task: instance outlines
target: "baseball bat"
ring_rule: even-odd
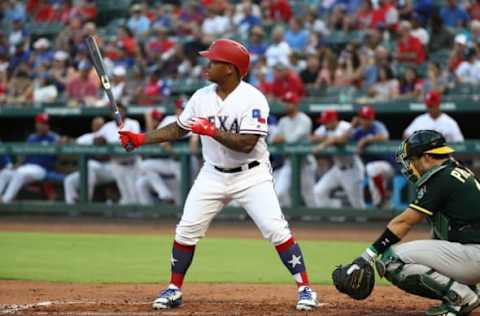
[[[100,82],[110,102],[111,108],[114,114],[114,118],[119,129],[123,129],[124,125],[122,117],[118,109],[115,99],[111,90],[111,86],[109,77],[108,77],[101,53],[96,40],[94,36],[88,36],[86,39],[86,43],[92,61],[95,69],[100,79]],[[130,143],[128,147],[134,148]]]

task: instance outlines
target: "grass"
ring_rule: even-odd
[[[165,282],[169,279],[170,265],[170,251],[173,236],[81,234],[0,232],[0,279],[37,280],[59,282],[88,283],[92,282],[109,283],[142,283]],[[187,277],[187,281],[199,282],[242,283],[287,283],[292,282],[291,276],[281,263],[275,250],[266,240],[206,238],[200,242],[197,248],[194,261]],[[309,271],[311,282],[319,284],[331,284],[330,274],[336,264],[349,262],[361,253],[368,244],[359,242],[300,241]]]

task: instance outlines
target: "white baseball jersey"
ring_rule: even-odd
[[[75,142],[79,145],[92,145],[96,136],[96,134],[94,133],[87,133],[78,137]]]
[[[105,124],[99,131],[95,133],[95,137],[104,137],[108,143],[119,143],[120,141],[118,132],[119,130],[117,125],[115,121],[110,121]],[[138,121],[127,117],[124,121],[124,129],[132,132],[139,133],[140,131],[140,125]]]
[[[326,137],[335,136],[335,137],[343,135],[350,130],[351,126],[349,122],[344,121],[340,121],[337,126],[334,130],[328,130],[323,124],[315,130],[314,134],[318,136]],[[333,157],[333,161],[336,166],[341,167],[348,165],[352,165],[355,160],[359,160],[359,156],[355,154],[356,155],[348,156],[341,155]]]
[[[198,90],[192,95],[185,108],[177,120],[178,125],[187,130],[191,130],[190,124],[191,119],[197,117],[207,118],[211,122],[215,124],[216,128],[229,132],[244,134],[257,134],[261,135],[254,149],[249,153],[238,152],[230,149],[208,136],[201,136],[202,149],[204,160],[209,164],[224,168],[235,168],[249,163],[254,161],[265,162],[269,160],[269,155],[265,138],[268,134],[268,129],[267,120],[269,113],[269,105],[264,95],[257,89],[248,83],[241,81],[239,85],[223,100],[217,95],[216,90],[217,85],[213,84]]]
[[[301,141],[303,139],[308,139],[311,132],[312,126],[312,121],[305,113],[299,112],[293,117],[285,116],[280,119],[274,135],[280,135],[284,137],[286,143],[293,143]]]
[[[462,133],[456,121],[448,115],[442,112],[436,120],[432,118],[429,113],[425,113],[415,118],[405,131],[403,136],[408,137],[416,131],[421,130],[427,129],[434,130],[442,134],[445,138],[447,142],[463,142],[464,138]]]

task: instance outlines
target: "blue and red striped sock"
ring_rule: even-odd
[[[171,264],[171,277],[170,284],[176,285],[175,286],[180,289],[182,287],[185,275],[192,261],[194,253],[195,246],[182,245],[176,241],[174,241],[172,249]]]
[[[276,246],[275,247],[283,263],[287,268],[290,272],[294,278],[296,282],[298,287],[303,286],[308,286],[309,284],[308,274],[307,274],[303,255],[299,245],[295,241],[292,236],[290,239],[283,243]]]

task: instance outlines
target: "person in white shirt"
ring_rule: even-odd
[[[97,185],[109,183],[115,181],[112,170],[109,157],[92,157],[88,162],[88,198],[90,202],[93,196],[94,190]],[[92,132],[84,134],[76,139],[75,143],[79,145],[102,145],[106,144],[106,140],[102,137],[95,137],[96,133],[102,128],[105,123],[103,117],[97,117],[92,120],[91,127]],[[68,204],[73,204],[78,201],[79,196],[80,176],[80,172],[76,171],[66,176],[64,182],[65,202]]]
[[[207,9],[207,15],[203,22],[201,27],[202,33],[208,35],[219,36],[223,35],[229,31],[231,27],[231,23],[229,17],[225,15],[221,15],[217,14],[213,8]]]
[[[265,54],[268,66],[273,67],[278,64],[290,65],[289,56],[292,50],[288,44],[284,39],[284,28],[281,26],[277,26],[273,29],[272,36],[272,43],[267,49]]]
[[[361,209],[365,208],[363,192],[364,166],[358,155],[338,155],[333,157],[333,165],[320,179],[314,187],[314,192],[317,206],[325,208],[329,207],[333,207],[337,208],[342,206],[339,200],[333,199],[330,196],[334,189],[340,187],[344,190],[346,194],[351,207]],[[327,147],[343,144],[349,139],[351,124],[343,120],[339,120],[337,112],[332,109],[327,109],[322,112],[320,119],[321,126],[316,129],[312,138],[312,143],[321,142],[313,148],[314,153],[319,153]]]
[[[127,73],[125,67],[121,66],[115,66],[112,71],[111,90],[115,100],[122,102],[125,94],[126,77]],[[107,93],[103,93],[103,97],[94,103],[96,107],[101,107],[109,105],[109,100],[106,94]]]
[[[178,307],[182,304],[182,294],[181,289],[185,275],[192,262],[195,248],[198,242],[205,234],[210,223],[226,204],[234,199],[244,208],[263,234],[275,247],[282,262],[292,275],[298,287],[298,299],[296,307],[299,310],[312,310],[319,306],[316,293],[310,288],[303,255],[297,242],[293,239],[291,231],[283,215],[274,189],[268,150],[265,138],[268,134],[267,120],[269,113],[268,99],[257,89],[241,79],[247,75],[250,61],[249,51],[241,44],[228,39],[220,39],[213,42],[208,51],[199,52],[210,60],[206,70],[206,77],[214,83],[196,91],[188,102],[184,110],[175,122],[145,134],[134,133],[127,130],[119,132],[122,144],[127,150],[131,150],[130,146],[136,147],[151,143],[160,143],[181,138],[190,132],[200,135],[203,155],[205,162],[186,199],[182,217],[176,228],[176,233],[171,256],[171,277],[169,286],[158,295],[153,304],[153,309],[162,309]]]
[[[111,165],[113,176],[120,192],[121,197],[119,204],[123,205],[130,204],[136,204],[138,201],[138,195],[136,191],[135,181],[137,177],[138,169],[137,169],[140,157],[124,156],[112,157]],[[118,144],[120,141],[118,135],[119,129],[114,119],[111,121],[106,123],[95,135],[95,137],[102,137],[110,144]],[[126,108],[120,102],[117,105],[123,119],[124,124],[124,128],[131,131],[140,132],[140,125],[138,121],[126,117]]]
[[[168,203],[174,202],[178,205],[181,205],[180,196],[180,189],[181,169],[180,162],[172,155],[171,151],[172,147],[171,143],[160,143],[166,152],[170,152],[163,156],[159,157],[149,157],[141,161],[139,165],[140,174],[136,182],[136,188],[140,204],[145,205],[152,205],[154,202],[153,192],[158,199]],[[182,97],[175,101],[175,114],[167,116],[162,119],[159,117],[160,113],[153,111],[147,114],[146,120],[154,121],[158,122],[156,126],[152,126],[149,130],[147,127],[147,132],[155,129],[159,129],[177,121],[178,117],[185,107],[187,100]],[[188,141],[193,152],[196,148],[198,143],[198,136],[189,134],[178,141]],[[192,165],[196,162],[192,160]],[[149,126],[154,124],[145,124]]]
[[[427,129],[430,130],[434,130],[442,134],[448,143],[462,142],[464,141],[464,137],[456,121],[447,114],[441,112],[440,106],[441,102],[441,96],[439,92],[435,91],[430,91],[425,98],[425,104],[427,109],[427,113],[420,115],[414,119],[404,132],[403,137],[406,138],[413,134],[415,131]]]
[[[480,83],[480,62],[477,57],[477,53],[475,49],[471,48],[467,50],[465,56],[465,60],[461,62],[455,71],[455,75],[458,82],[463,83],[472,84],[476,84]]]
[[[288,91],[282,99],[285,107],[285,116],[280,119],[275,132],[272,136],[271,144],[292,144],[307,140],[312,132],[312,120],[304,113],[299,111],[298,107],[300,99],[297,95]],[[313,193],[313,187],[315,183],[316,162],[313,156],[309,155],[302,160],[301,175],[301,191],[305,204],[309,207],[315,206],[315,201]],[[286,159],[282,167],[274,172],[275,187],[281,206],[291,206],[290,190],[292,181],[292,168],[290,160]]]

